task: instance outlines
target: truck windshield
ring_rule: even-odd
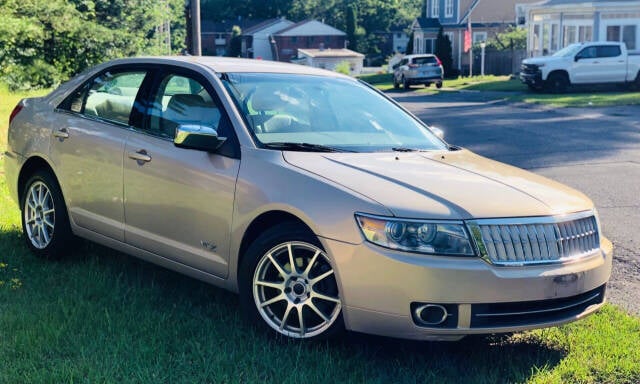
[[[576,43],[568,46],[556,52],[551,56],[556,57],[567,57],[575,55],[579,50],[582,46],[582,44]]]
[[[223,78],[223,82],[258,142],[265,148],[280,149],[292,148],[313,150],[322,147],[345,151],[364,152],[391,151],[395,148],[410,148],[414,150],[443,150],[449,147],[432,133],[423,123],[371,88],[354,80],[346,78],[293,74],[253,73],[228,73]]]

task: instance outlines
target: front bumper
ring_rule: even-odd
[[[533,86],[534,87],[541,87],[543,84],[542,75],[540,71],[538,71],[534,73],[527,73],[521,72],[520,75],[520,79],[522,83]]]
[[[470,334],[504,333],[553,326],[577,320],[594,312],[604,304],[604,289],[611,273],[612,259],[612,244],[602,237],[600,252],[570,264],[517,267],[495,267],[478,258],[463,258],[417,255],[388,250],[366,243],[355,245],[324,239],[323,243],[334,261],[343,303],[343,313],[347,330],[400,338],[427,340],[456,340]],[[435,326],[419,325],[411,309],[424,304],[435,304],[447,307],[450,313],[455,313],[454,321]],[[509,314],[520,313],[513,318],[485,316],[493,311]]]

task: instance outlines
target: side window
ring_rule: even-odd
[[[577,57],[581,59],[586,59],[595,58],[596,56],[596,49],[595,45],[590,47],[584,48],[583,50],[578,53]]]
[[[619,46],[598,46],[597,49],[597,57],[605,58],[610,57],[616,57],[621,55],[621,50]]]
[[[184,124],[190,124],[210,127],[219,130],[221,123],[221,112],[210,94],[201,82],[192,78],[175,74],[168,74],[161,81],[153,100],[149,113],[149,130],[152,135],[173,139],[175,135],[175,131],[178,126]],[[217,132],[222,136],[224,132]]]
[[[107,72],[94,79],[89,86],[84,104],[83,113],[87,116],[93,116],[110,121],[127,125],[129,124],[129,118],[139,89],[147,72],[141,71],[133,72],[116,72],[118,73]]]

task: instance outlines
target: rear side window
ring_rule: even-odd
[[[107,72],[95,78],[86,86],[85,91],[86,96],[82,111],[84,115],[98,118],[117,123],[128,125],[132,109],[138,92],[146,74],[144,71],[116,72]],[[74,104],[77,108],[77,103],[71,103],[72,109]]]
[[[621,55],[621,50],[619,46],[598,46],[597,49],[597,57],[607,58],[608,57],[616,57]]]
[[[436,61],[435,57],[429,56],[427,57],[418,57],[413,59],[413,63],[417,65],[436,64],[437,64],[437,59]]]

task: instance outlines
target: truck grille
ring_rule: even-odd
[[[521,68],[521,72],[529,74],[536,74],[539,68],[538,69],[538,65],[534,64],[522,64]]]
[[[478,220],[468,223],[470,230],[482,257],[494,265],[512,265],[562,263],[583,257],[593,253],[599,249],[599,236],[597,223],[594,214],[590,212],[566,216],[526,218]]]

